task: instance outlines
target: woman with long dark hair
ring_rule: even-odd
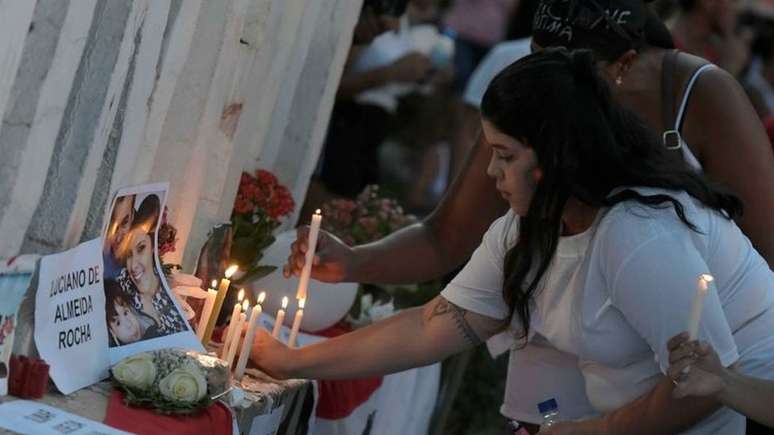
[[[690,398],[679,402],[671,397],[672,383],[663,373],[669,365],[668,339],[685,328],[698,277],[711,272],[716,280],[704,303],[699,337],[717,348],[723,364],[758,377],[774,378],[774,275],[731,218],[741,212],[741,202],[669,156],[659,139],[632,113],[615,102],[589,51],[545,50],[514,63],[494,79],[482,101],[483,129],[492,154],[487,171],[511,209],[491,226],[469,262],[436,299],[421,308],[407,310],[383,322],[303,349],[289,349],[262,332],[251,355],[257,364],[276,377],[347,378],[392,372],[434,362],[475,345],[505,329],[523,344],[542,341],[577,358],[594,412],[582,421],[551,428],[552,433],[670,433],[688,429],[690,433],[744,433],[745,419],[729,409],[695,411]],[[518,372],[507,381],[518,384]],[[692,428],[691,424],[712,413]]]
[[[133,308],[153,320],[155,329],[159,335],[167,335],[187,330],[187,326],[170,297],[161,285],[161,278],[156,267],[154,255],[156,238],[155,234],[161,213],[160,200],[156,194],[150,194],[144,199],[135,213],[133,222],[122,244],[122,256],[125,267],[116,279],[130,301]]]

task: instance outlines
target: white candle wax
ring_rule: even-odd
[[[283,297],[282,302],[282,308],[278,309],[274,327],[271,335],[275,338],[279,338],[280,334],[281,327],[284,321],[285,314],[285,310],[287,307],[288,301],[288,297]]]
[[[258,320],[262,311],[262,303],[265,298],[265,292],[262,292],[259,296],[256,304],[253,308],[249,319],[247,332],[241,347],[241,351],[237,363],[235,371],[235,377],[240,380],[243,377],[247,362],[249,358],[257,327],[258,327]]]
[[[307,291],[311,273],[321,221],[322,217],[321,212],[318,208],[312,217],[308,237],[307,246],[307,250],[305,254],[305,262],[299,280],[296,298],[299,300],[307,298]]]
[[[288,347],[296,347],[296,342],[302,321],[304,313],[303,309],[305,304],[305,299],[300,299],[298,302],[298,308],[295,314],[294,320],[292,326],[288,342]]]
[[[207,289],[207,297],[204,304],[197,328],[197,338],[201,341],[203,341],[204,335],[212,313],[215,301],[217,296],[217,291],[213,288],[217,286],[217,282],[213,281],[212,288]]]
[[[234,333],[232,336],[231,342],[229,346],[228,354],[226,359],[229,369],[232,365],[235,357],[238,350],[240,341],[242,337],[242,330],[246,321],[246,316],[245,312],[241,312],[238,316],[238,321],[235,327]],[[249,304],[245,300],[242,308],[246,311],[249,309]]]
[[[691,306],[691,310],[689,316],[688,331],[690,340],[697,340],[699,327],[703,306],[704,299],[708,291],[708,284],[715,279],[710,274],[702,274],[698,280],[696,292]]]
[[[230,319],[228,330],[226,337],[223,342],[223,346],[220,355],[222,359],[225,359],[228,354],[230,348],[236,325],[239,320],[239,315],[242,311],[242,301],[244,297],[244,289],[241,289],[238,295],[238,302],[234,305]]]
[[[213,313],[208,320],[208,322],[204,334],[203,343],[209,343],[211,339],[215,324],[219,315],[226,295],[230,286],[230,278],[239,268],[235,265],[231,265],[225,272],[225,277],[220,282],[217,293],[212,312]]]

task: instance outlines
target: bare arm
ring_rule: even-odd
[[[433,363],[477,345],[504,327],[506,322],[479,315],[465,310],[439,296],[424,306],[404,311],[390,318],[351,333],[299,349],[290,349],[270,337],[265,331],[257,337],[251,355],[252,360],[260,367],[277,378],[348,379],[388,374]]]
[[[480,137],[473,150],[467,164],[431,215],[423,222],[395,233],[377,242],[355,248],[357,263],[353,280],[360,282],[381,282],[410,283],[434,278],[449,272],[464,262],[481,241],[481,237],[492,222],[507,210],[507,204],[498,196],[492,180],[486,176],[486,167],[490,156],[486,145]]]
[[[742,88],[727,72],[717,69],[712,69],[701,76],[697,84],[696,92],[690,105],[689,120],[691,124],[690,137],[703,138],[693,147],[708,177],[727,186],[743,200],[744,214],[736,222],[770,266],[774,268],[774,231],[770,228],[774,218],[774,156],[766,133],[761,123]]]
[[[486,167],[490,156],[488,148],[480,136],[471,154],[467,164],[431,215],[423,221],[400,230],[376,242],[347,249],[341,242],[326,235],[321,236],[312,273],[314,279],[329,282],[343,281],[394,284],[419,282],[439,277],[463,263],[475,249],[490,224],[507,210],[507,205],[497,193],[493,181],[486,176]],[[306,243],[306,228],[299,230],[297,241],[293,244],[285,271],[286,275],[299,274],[305,261]]]
[[[774,402],[774,381],[752,378],[739,373],[734,370],[724,370],[724,388],[717,397],[723,404],[766,426],[774,428],[774,412],[772,412],[772,402]]]
[[[359,46],[352,49],[337,92],[337,99],[346,99],[351,98],[363,91],[381,86],[389,82],[415,82],[425,77],[431,69],[432,65],[428,57],[416,52],[408,53],[389,65],[362,72],[351,72],[351,65],[364,48]]]
[[[709,398],[697,398],[675,399],[672,394],[673,384],[670,379],[664,377],[653,390],[619,409],[600,417],[574,422],[562,423],[547,430],[541,430],[540,435],[631,435],[674,434],[684,431],[719,408],[719,404],[716,400]]]

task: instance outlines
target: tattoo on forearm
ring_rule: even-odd
[[[459,331],[471,345],[476,346],[482,343],[482,341],[465,318],[467,311],[449,302],[445,298],[440,298],[437,304],[433,308],[428,320],[442,315],[451,314]]]

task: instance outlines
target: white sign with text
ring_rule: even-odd
[[[108,376],[108,339],[105,316],[105,297],[103,288],[102,241],[99,237],[62,253],[46,256],[41,259],[38,286],[36,297],[34,339],[41,357],[49,364],[51,378],[62,393],[67,394],[95,383]]]

